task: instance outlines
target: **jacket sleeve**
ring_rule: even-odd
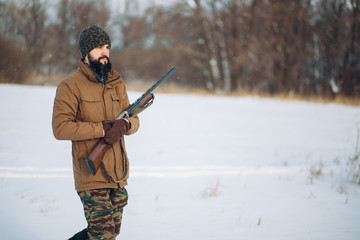
[[[130,120],[131,126],[131,127],[127,133],[127,135],[130,135],[136,133],[138,130],[140,125],[139,121],[140,123],[138,116],[136,116],[134,117],[128,118],[129,122]]]
[[[104,132],[103,131],[102,123],[100,122],[95,123],[91,122],[79,122],[76,118],[79,102],[79,98],[76,93],[76,89],[69,86],[66,82],[62,82],[58,87],[56,93],[53,110],[52,123],[53,133],[55,138],[61,140],[85,140],[99,138],[103,137]]]

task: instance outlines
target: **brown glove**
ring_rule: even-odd
[[[105,120],[106,121],[102,121],[103,127],[105,134],[109,129],[110,131],[110,129],[113,125],[113,121]]]
[[[111,145],[116,142],[120,141],[124,134],[126,134],[129,129],[129,122],[123,119],[118,119],[120,120],[104,121],[102,122],[104,131],[105,131],[105,135],[104,138],[105,142]]]

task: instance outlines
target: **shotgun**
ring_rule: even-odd
[[[133,117],[137,115],[148,107],[152,104],[155,97],[152,91],[156,88],[172,74],[176,69],[175,67],[172,67],[167,73],[143,94],[126,109],[117,116],[115,120],[121,119],[125,117]],[[92,174],[95,175],[99,167],[106,152],[111,146],[107,144],[102,137],[95,147],[89,155],[85,160]]]

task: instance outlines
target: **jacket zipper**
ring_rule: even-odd
[[[107,113],[106,109],[105,96],[105,84],[104,82],[100,83],[102,84],[102,94],[104,109],[104,119],[106,120]]]
[[[105,120],[107,117],[106,105],[105,98],[105,85],[106,85],[105,81],[103,81],[101,82],[102,86],[102,94],[104,106]],[[114,167],[115,179],[117,179],[118,178],[116,168],[117,158],[115,154],[115,152],[113,148],[113,146],[111,146],[111,149],[114,156]],[[118,185],[120,188],[119,182]],[[121,142],[120,143],[121,145]]]

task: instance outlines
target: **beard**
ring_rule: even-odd
[[[109,58],[105,56],[103,57],[98,58],[97,60],[92,58],[89,54],[89,61],[90,67],[95,71],[93,72],[97,73],[102,79],[109,71],[110,73],[112,65]],[[102,59],[106,59],[107,61],[108,62],[104,64],[99,61]]]

